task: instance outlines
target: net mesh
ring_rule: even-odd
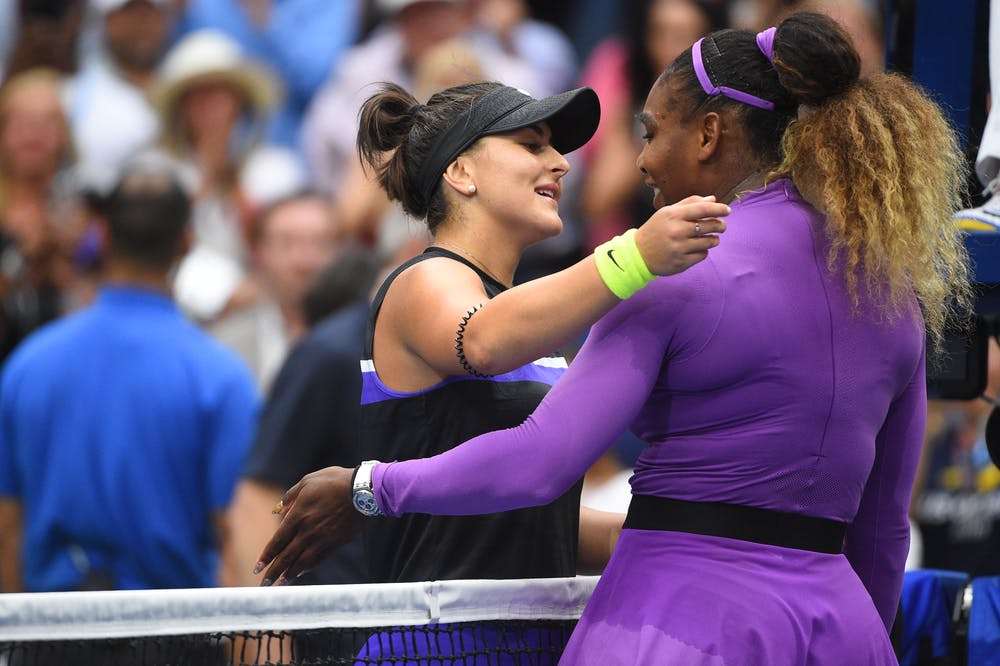
[[[456,581],[370,585],[51,593],[0,595],[0,666],[88,664],[135,666],[262,664],[312,665],[321,664],[491,665],[496,664],[555,665],[598,579],[590,577],[552,579]]]

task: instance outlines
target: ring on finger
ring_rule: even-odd
[[[702,233],[700,222],[696,222],[695,225],[695,235],[699,237]]]
[[[283,500],[279,500],[276,504],[272,510],[272,513],[277,514],[281,513],[284,507]]]

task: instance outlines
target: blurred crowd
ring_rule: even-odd
[[[816,1],[725,2],[708,0],[616,3],[588,0],[561,3],[520,0],[282,0],[20,0],[0,9],[0,70],[4,88],[0,103],[0,230],[3,234],[3,351],[8,351],[35,326],[88,302],[101,264],[101,237],[89,222],[128,155],[155,144],[184,162],[196,191],[193,244],[177,269],[173,293],[183,309],[201,324],[213,326],[252,307],[266,338],[252,363],[264,389],[288,345],[305,330],[298,300],[340,240],[357,239],[390,263],[423,244],[420,225],[402,217],[371,184],[357,161],[354,144],[357,110],[378,81],[394,81],[427,97],[437,89],[469,80],[497,79],[541,97],[583,84],[596,88],[605,107],[600,135],[576,157],[575,188],[564,209],[567,232],[529,257],[522,277],[533,277],[572,261],[588,248],[644,218],[648,207],[634,163],[636,140],[634,117],[655,74],[700,35],[731,24],[756,28],[772,24],[785,12],[824,4]],[[860,1],[827,3],[849,25],[875,68],[881,61],[881,27],[876,10]],[[307,191],[313,198],[312,213],[326,203],[325,225],[309,219],[310,206],[299,206],[274,220],[260,213],[280,199]]]
[[[231,539],[238,567],[221,582],[253,584],[248,575],[260,546],[274,527],[259,517],[291,482],[319,465],[352,462],[338,452],[290,453],[289,428],[334,413],[333,400],[357,405],[357,394],[332,395],[328,384],[353,381],[337,366],[323,388],[311,382],[326,348],[307,345],[310,332],[365,297],[377,274],[419,251],[429,242],[425,226],[388,201],[361,167],[355,146],[358,109],[379,81],[394,81],[426,98],[440,88],[471,80],[496,79],[541,97],[582,85],[594,87],[602,103],[601,127],[592,142],[568,157],[572,166],[560,205],[565,232],[531,249],[519,269],[518,280],[534,278],[574,263],[600,243],[647,218],[652,206],[635,164],[640,139],[635,120],[650,86],[664,66],[705,33],[727,26],[763,30],[791,12],[807,9],[829,12],[849,30],[869,72],[883,68],[885,26],[877,0],[202,0],[16,0],[0,3],[0,357],[5,359],[34,329],[91,304],[105,273],[107,240],[100,220],[107,197],[131,157],[154,146],[178,162],[193,199],[189,244],[170,274],[171,296],[185,316],[244,360],[265,407],[248,469],[235,493]],[[641,443],[627,437],[594,467],[585,484],[584,502],[623,512],[627,501],[627,470]],[[982,414],[969,409],[940,417],[933,439],[973,440]],[[991,492],[993,563],[1000,534],[996,468],[973,483],[975,492]],[[362,336],[364,307],[351,320],[332,327],[340,335]],[[352,428],[343,421],[314,427],[320,449],[328,433]],[[322,396],[329,406],[303,411],[293,399]],[[341,345],[337,353],[353,355],[353,338]],[[278,456],[298,461],[274,471]],[[955,535],[938,529],[932,538],[949,539]],[[956,471],[945,486],[962,486]]]

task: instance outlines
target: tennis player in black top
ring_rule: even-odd
[[[415,218],[425,219],[434,239],[427,251],[401,266],[384,282],[374,302],[363,363],[361,459],[400,460],[434,455],[480,433],[520,424],[532,412],[567,364],[554,350],[573,339],[628,294],[656,276],[677,273],[705,258],[718,241],[729,206],[695,196],[660,210],[600,260],[622,272],[620,284],[599,269],[593,255],[560,272],[512,288],[514,272],[526,247],[562,231],[559,207],[563,178],[571,167],[563,155],[583,145],[596,130],[600,113],[597,95],[586,87],[539,100],[495,82],[460,85],[434,94],[425,105],[397,85],[387,84],[362,107],[358,140],[359,155],[387,193]],[[373,582],[470,578],[573,577],[579,568],[600,569],[609,557],[624,516],[579,509],[579,485],[550,505],[481,517],[415,516],[369,520],[365,532],[366,557]],[[370,467],[363,462],[339,493],[356,484],[359,511],[378,512],[363,500]],[[362,516],[314,515],[300,510],[295,520],[317,530],[346,519],[359,523]],[[296,553],[302,567],[319,558],[321,552]]]

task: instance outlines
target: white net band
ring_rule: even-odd
[[[436,623],[476,622],[486,620],[577,620],[596,584],[597,577],[513,580],[459,580],[390,584],[184,589],[14,594],[0,595],[0,641],[22,641],[119,638],[249,631],[265,628],[280,631],[341,627],[418,626]]]

